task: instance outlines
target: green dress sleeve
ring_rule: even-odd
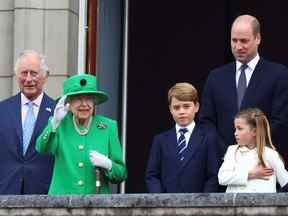
[[[57,135],[57,129],[56,132],[54,132],[52,130],[51,117],[50,117],[47,125],[39,136],[36,141],[36,149],[39,153],[44,154],[50,154],[55,155],[56,153],[57,146],[58,142]]]

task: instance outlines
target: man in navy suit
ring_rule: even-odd
[[[216,140],[216,136],[211,133],[208,133],[200,127],[194,123],[195,114],[198,112],[199,106],[197,90],[190,83],[177,83],[168,91],[168,99],[170,112],[176,123],[175,127],[154,137],[147,166],[145,179],[149,193],[181,193],[204,192],[218,192],[218,187],[217,175],[219,167],[219,164]]]
[[[258,47],[261,41],[260,30],[260,25],[258,21],[255,17],[248,15],[241,15],[235,19],[232,25],[231,32],[231,49],[236,61],[211,71],[208,77],[202,96],[202,106],[200,112],[200,122],[207,126],[212,130],[216,130],[219,136],[219,140],[222,158],[229,145],[235,144],[234,136],[233,121],[235,115],[239,110],[250,107],[256,107],[262,110],[267,116],[271,125],[274,144],[285,159],[288,159],[288,153],[287,136],[284,135],[288,133],[288,71],[285,66],[268,61],[259,56],[258,51]],[[240,93],[239,92],[240,78],[242,65],[246,65],[243,71],[245,75],[246,87],[243,99],[238,102]]]
[[[19,57],[16,62],[15,67],[16,78],[21,92],[5,100],[0,103],[0,156],[1,160],[0,167],[0,194],[47,194],[50,183],[53,161],[51,157],[38,154],[35,149],[35,143],[36,139],[46,125],[48,120],[52,113],[55,105],[53,100],[43,92],[43,87],[48,77],[48,69],[43,56],[32,50],[25,50]],[[28,140],[27,150],[23,148],[23,125],[28,112],[28,102],[32,102],[32,110],[36,121],[34,125],[33,133]]]

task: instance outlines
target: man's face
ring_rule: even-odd
[[[37,56],[33,55],[28,55],[23,57],[16,72],[16,76],[20,90],[29,100],[33,100],[37,98],[42,92],[43,91],[43,87],[47,79],[47,75],[46,72],[44,72],[40,71],[40,60]]]
[[[252,28],[251,23],[242,21],[243,22],[237,22],[233,24],[231,31],[231,49],[234,56],[236,60],[240,61],[242,63],[247,63],[255,57],[257,53],[258,47],[260,43],[261,39],[260,34],[258,34],[254,35],[253,32]]]
[[[169,109],[170,107],[170,112],[172,115],[174,120],[179,126],[184,127],[185,127],[193,121],[195,117],[195,115],[198,111],[199,109],[199,105],[200,104],[189,101],[181,101],[177,99],[174,97],[172,97],[171,103]]]

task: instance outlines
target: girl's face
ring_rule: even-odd
[[[255,128],[251,128],[249,124],[248,126],[246,119],[242,118],[237,118],[234,120],[235,132],[236,133],[234,133],[236,141],[239,146],[245,146],[251,149],[256,147],[256,130]]]

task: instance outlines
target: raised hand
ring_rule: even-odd
[[[63,118],[65,117],[69,110],[69,108],[70,104],[68,103],[65,104],[65,101],[67,96],[65,95],[63,96],[62,96],[56,105],[54,112],[54,114],[51,121],[52,125],[52,130],[55,132]]]

